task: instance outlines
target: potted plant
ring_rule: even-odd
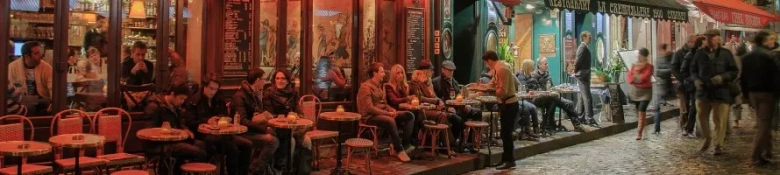
[[[499,57],[500,60],[504,61],[510,65],[513,71],[514,69],[515,71],[514,67],[516,63],[515,62],[515,58],[513,54],[512,55],[512,50],[509,45],[508,42],[501,42],[498,47],[496,52]]]

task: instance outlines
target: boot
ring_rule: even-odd
[[[523,129],[523,135],[528,136],[528,139],[526,140],[534,141],[538,141],[539,136],[534,134],[530,129],[532,127],[525,126]]]
[[[645,129],[646,112],[638,112],[638,134],[636,140],[641,140],[643,135],[644,127]]]

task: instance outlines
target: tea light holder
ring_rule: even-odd
[[[336,109],[336,112],[345,112],[344,107],[342,105],[338,105]]]
[[[414,106],[418,106],[420,103],[419,99],[417,97],[413,97],[413,99],[411,101],[411,105]]]
[[[464,98],[463,95],[459,95],[461,94],[457,95],[455,101],[461,103],[459,102],[463,102]]]
[[[297,117],[298,118],[296,113],[292,112],[290,112],[289,114],[288,112],[287,118],[288,122],[293,123],[295,123],[297,121]]]

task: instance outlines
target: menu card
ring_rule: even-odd
[[[253,13],[253,9],[254,5],[252,0],[225,0],[224,45],[224,55],[222,75],[225,77],[238,77],[247,76],[247,74],[252,65],[253,56],[252,45],[253,39],[252,35]]]
[[[406,43],[406,65],[407,73],[410,73],[415,70],[418,66],[419,61],[423,59],[424,47],[424,8],[406,8],[405,18],[406,24],[406,37],[405,35]]]

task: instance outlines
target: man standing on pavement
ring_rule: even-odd
[[[512,136],[515,126],[516,121],[515,119],[519,112],[519,100],[516,96],[517,90],[517,85],[511,69],[507,63],[498,61],[498,56],[496,52],[492,51],[487,51],[482,58],[489,67],[496,72],[492,81],[494,82],[496,91],[495,95],[499,101],[500,111],[500,122],[501,124],[500,135],[503,145],[502,161],[503,166],[496,168],[500,170],[512,168],[516,166],[513,155],[514,147]]]
[[[684,45],[676,51],[674,53],[672,59],[671,67],[672,75],[676,78],[677,82],[676,95],[679,101],[680,115],[679,122],[680,128],[685,128],[687,122],[688,110],[688,106],[693,105],[689,103],[689,94],[686,94],[684,88],[683,84],[684,80],[688,77],[689,73],[680,71],[681,66],[684,59],[685,54],[687,54],[695,44],[695,35],[690,35],[685,45]]]
[[[694,62],[690,66],[691,76],[694,81],[696,89],[696,103],[698,114],[698,119],[702,134],[705,139],[704,143],[699,151],[704,152],[709,149],[711,138],[709,124],[709,117],[711,112],[716,131],[714,155],[720,155],[722,152],[722,145],[724,141],[728,118],[728,110],[729,106],[737,92],[732,92],[730,84],[738,75],[738,69],[731,53],[727,50],[720,47],[722,38],[719,30],[709,30],[704,34],[706,38],[708,45],[697,52],[694,58]]]
[[[772,57],[772,52],[767,49],[771,48],[775,45],[776,36],[766,31],[760,31],[754,38],[754,43],[760,45],[743,57],[742,65],[751,69],[742,69],[741,79],[741,83],[743,95],[748,95],[751,102],[756,109],[757,115],[758,132],[756,134],[752,156],[753,163],[757,165],[766,165],[771,163],[769,159],[772,153],[772,138],[771,127],[773,118],[772,113],[776,107],[774,103],[776,99],[775,96],[780,88],[780,83],[778,73],[779,70]]]
[[[575,76],[578,80],[579,94],[577,105],[577,108],[580,113],[580,119],[586,124],[596,127],[598,126],[594,117],[593,105],[592,96],[590,89],[591,71],[591,53],[587,45],[591,42],[591,32],[585,31],[580,34],[581,43],[577,50],[576,55],[575,65],[574,72]]]

